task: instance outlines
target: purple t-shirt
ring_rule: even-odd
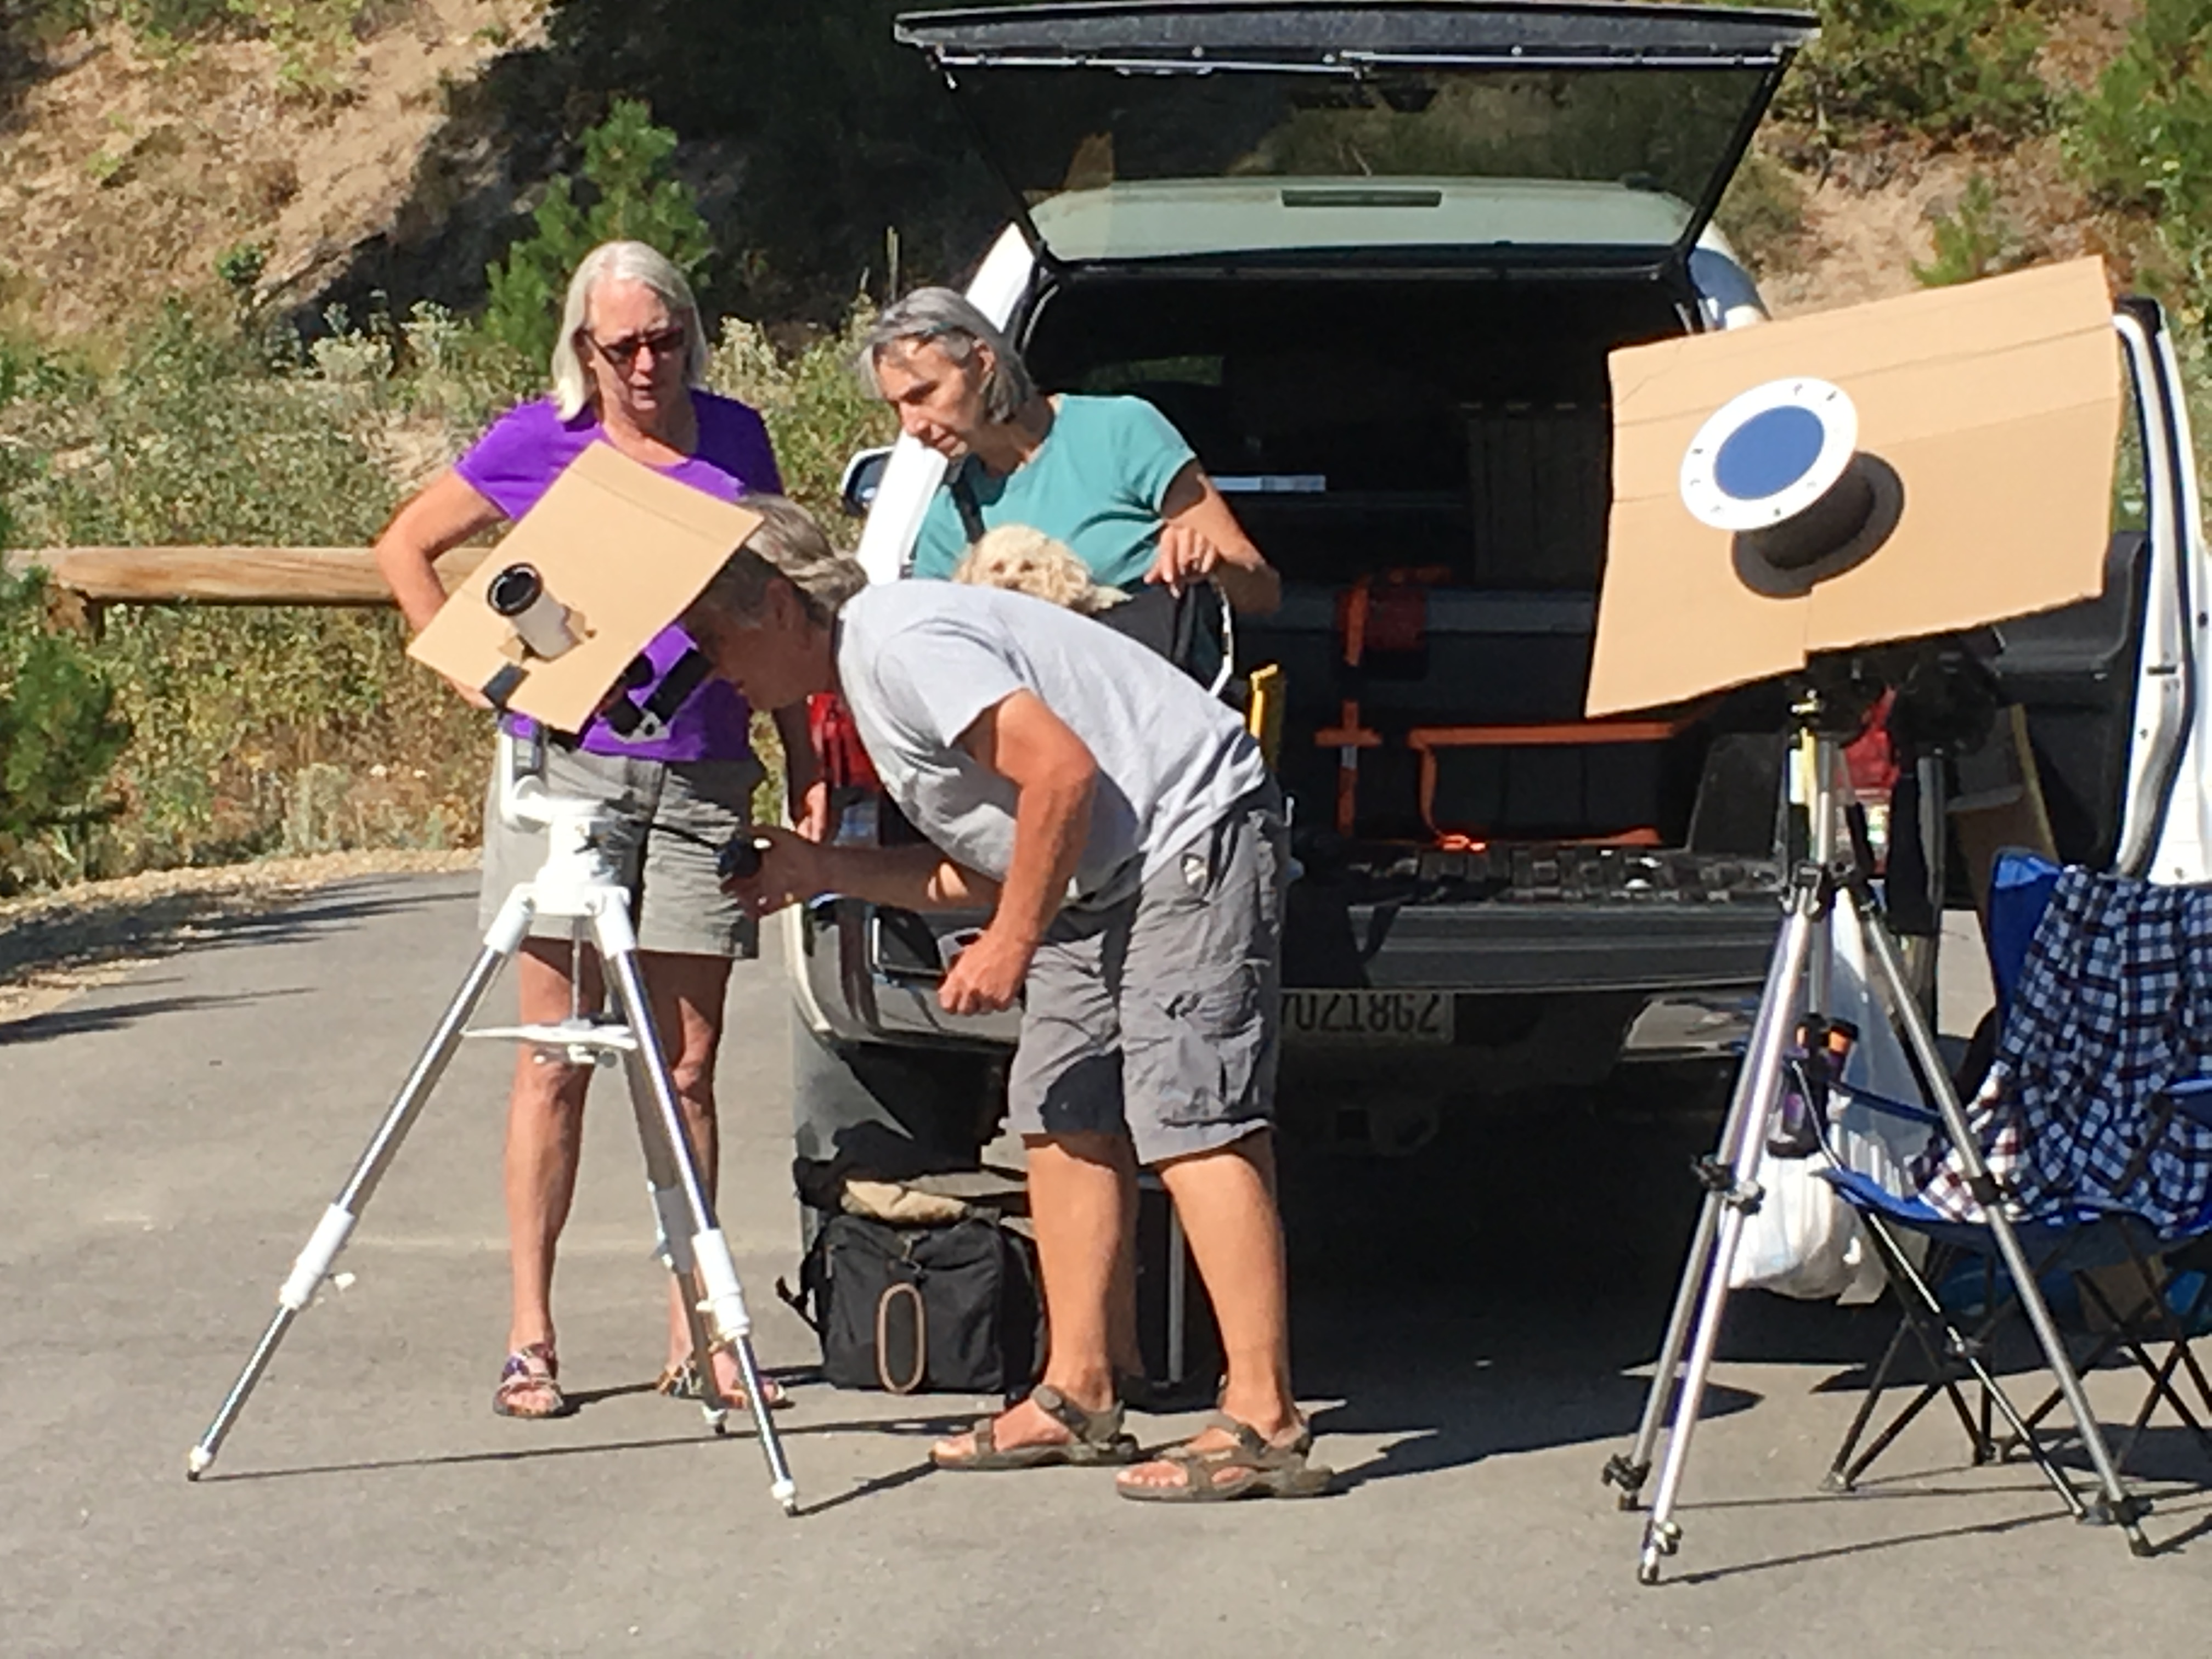
[[[592,442],[605,441],[604,429],[589,407],[563,422],[549,398],[518,405],[500,418],[454,465],[459,476],[511,519],[518,519],[532,508],[569,464]],[[755,492],[781,493],[781,483],[765,426],[757,412],[738,402],[695,389],[691,393],[698,428],[696,452],[663,474],[726,501]],[[748,707],[730,684],[715,678],[704,683],[678,709],[659,739],[631,743],[595,719],[580,736],[587,752],[668,762],[744,759],[750,755]],[[692,643],[681,629],[672,625],[652,641],[645,653],[657,672],[653,684],[632,695],[641,702]]]

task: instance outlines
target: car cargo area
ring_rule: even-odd
[[[1145,396],[1178,425],[1286,584],[1284,605],[1273,617],[1237,619],[1238,665],[1279,665],[1285,676],[1279,772],[1294,802],[1303,904],[1352,908],[1497,900],[1724,898],[1773,889],[1784,713],[1771,686],[1615,721],[1582,718],[1610,497],[1607,351],[1681,331],[1677,294],[1647,277],[1520,282],[1498,276],[1336,281],[1255,276],[1248,268],[1236,279],[1091,276],[1056,291],[1039,309],[1025,349],[1047,387]],[[1317,982],[1347,983],[1341,964]]]

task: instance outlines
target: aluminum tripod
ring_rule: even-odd
[[[2093,1465],[2099,1496],[2085,1505],[2066,1487],[2070,1506],[2085,1520],[2121,1526],[2136,1554],[2150,1553],[2139,1522],[2148,1505],[2128,1492],[2027,1256],[1956,1093],[1924,1012],[1914,995],[1851,836],[1838,851],[1839,744],[1815,727],[1820,704],[1810,699],[1795,710],[1809,756],[1810,856],[1794,873],[1785,915],[1717,1152],[1698,1167],[1705,1194],[1633,1447],[1607,1463],[1602,1478],[1620,1489],[1620,1507],[1633,1510],[1652,1468],[1670,1394],[1675,1410],[1638,1559],[1638,1582],[1656,1583],[1662,1559],[1677,1553],[1683,1532],[1674,1515],[1729,1292],[1729,1279],[1743,1226],[1763,1195],[1755,1176],[1784,1085],[1785,1054],[1802,1007],[1810,1014],[1827,1013],[1834,908],[1839,899],[1850,904],[1862,932],[1877,995],[1885,1002],[1953,1145],[1959,1149],[1969,1188],[1984,1209],[1995,1243]]]
[[[684,1299],[708,1423],[719,1433],[726,1427],[728,1403],[716,1391],[711,1352],[726,1346],[737,1362],[771,1478],[771,1492],[787,1514],[796,1510],[796,1489],[766,1401],[750,1340],[750,1322],[730,1249],[701,1177],[647,1000],[625,890],[612,857],[619,817],[602,804],[551,796],[520,756],[524,744],[501,735],[500,813],[509,824],[547,830],[549,854],[538,874],[510,892],[484,939],[480,952],[337,1198],[327,1208],[277,1293],[277,1310],[211,1424],[188,1456],[187,1479],[196,1480],[209,1468],[295,1319],[310,1304],[465,1036],[507,1037],[562,1054],[574,1064],[624,1064],[666,1262]],[[537,917],[566,918],[576,939],[597,945],[621,1023],[594,1021],[573,1007],[570,1018],[552,1024],[469,1030],[469,1018]]]

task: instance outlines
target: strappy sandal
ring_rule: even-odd
[[[1000,1472],[1048,1467],[1117,1465],[1134,1462],[1141,1454],[1134,1437],[1122,1431],[1123,1407],[1118,1401],[1103,1411],[1090,1411],[1070,1401],[1050,1384],[1039,1384],[1028,1397],[1040,1410],[1070,1431],[1070,1440],[1001,1448],[994,1443],[994,1419],[980,1419],[973,1427],[974,1451],[967,1456],[943,1457],[933,1450],[932,1462],[938,1469],[959,1472]]]
[[[1327,1492],[1334,1477],[1332,1469],[1308,1462],[1313,1440],[1310,1427],[1302,1425],[1297,1435],[1285,1445],[1273,1444],[1248,1424],[1218,1413],[1210,1419],[1210,1425],[1231,1436],[1232,1444],[1203,1450],[1186,1443],[1162,1451],[1158,1460],[1179,1466],[1180,1482],[1163,1485],[1115,1482],[1121,1497],[1139,1502],[1183,1503],[1224,1502],[1249,1498],[1307,1498]]]
[[[501,1416],[526,1419],[540,1419],[566,1416],[573,1407],[557,1383],[558,1360],[550,1343],[530,1343],[511,1353],[504,1363],[493,1401],[493,1411]],[[550,1398],[550,1405],[542,1409],[523,1406],[520,1401],[525,1395]]]
[[[705,1393],[696,1363],[690,1358],[665,1366],[653,1383],[653,1391],[666,1397],[686,1401],[702,1401]],[[763,1376],[762,1380],[768,1408],[772,1411],[787,1409],[793,1402],[773,1378]],[[750,1410],[750,1403],[741,1385],[725,1391],[724,1401],[732,1409]]]

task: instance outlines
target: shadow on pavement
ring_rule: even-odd
[[[101,902],[18,919],[0,930],[0,975],[32,964],[43,970],[78,969],[108,962],[167,956],[185,948],[286,943],[323,937],[336,930],[451,901],[457,890],[446,884],[365,878],[335,884],[305,894],[244,896],[234,890],[185,891],[125,902]],[[465,957],[454,962],[456,979],[466,967]]]
[[[1294,1371],[1301,1395],[1345,1401],[1316,1415],[1318,1431],[1396,1437],[1377,1459],[1342,1473],[1347,1487],[1470,1464],[1489,1456],[1564,1445],[1589,1446],[1593,1484],[1607,1453],[1624,1449],[1641,1419],[1654,1358],[1682,1267],[1700,1194],[1688,1166],[1713,1144],[1716,1117],[1702,1111],[1628,1123],[1608,1119],[1589,1093],[1561,1092],[1467,1103],[1418,1158],[1384,1160],[1285,1155],[1284,1205],[1292,1258]],[[1722,1361],[1864,1365],[1880,1353],[1893,1317],[1880,1309],[1850,1310],[1744,1291],[1730,1297],[1719,1353]],[[1704,1403],[1707,1418],[1759,1405],[1757,1393],[1711,1382]]]
[[[696,1429],[685,1434],[645,1438],[585,1443],[555,1442],[524,1447],[237,1471],[215,1470],[201,1477],[202,1486],[488,1464],[521,1463],[539,1460],[701,1445],[750,1443],[755,1437],[741,1429],[721,1436]],[[939,1438],[969,1428],[975,1418],[971,1412],[955,1416],[919,1417],[797,1424],[778,1421],[779,1437],[788,1441],[841,1434],[866,1434]],[[927,1463],[870,1483],[875,1491],[902,1485],[931,1469]],[[649,1390],[650,1384],[599,1391],[592,1398]],[[863,1493],[857,1487],[854,1493],[811,1508],[816,1510],[837,1505]],[[750,1425],[749,1416],[733,1414],[733,1422]]]
[[[86,1006],[74,1006],[0,1024],[0,1047],[117,1030],[159,1016],[263,1002],[272,999],[305,994],[300,988],[225,995],[185,995]]]

